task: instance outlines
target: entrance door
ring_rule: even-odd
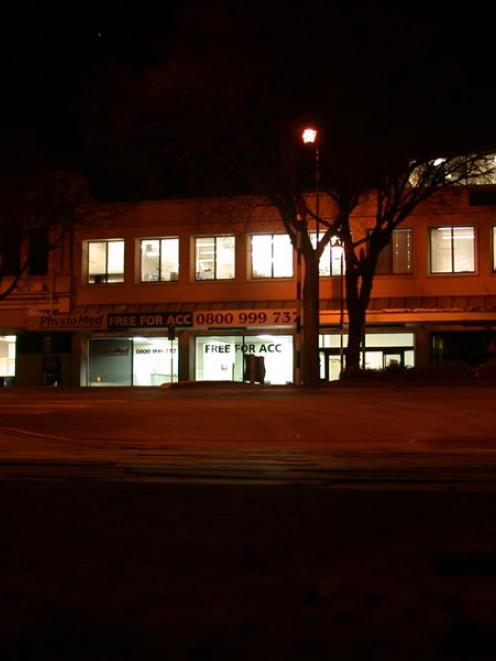
[[[322,349],[319,351],[320,369],[320,380],[331,381],[340,379],[341,367],[341,359],[340,355],[332,352],[332,350],[326,349]]]

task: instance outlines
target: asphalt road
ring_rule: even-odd
[[[0,399],[0,658],[10,661],[33,660],[181,659],[190,661],[308,659],[465,659],[496,659],[496,489],[495,388],[430,388],[334,389],[319,392],[278,389],[64,390],[1,390]]]
[[[217,388],[139,389],[5,389],[0,392],[0,475],[56,477],[61,474],[90,479],[305,484],[344,488],[365,484],[382,488],[390,486],[408,488],[452,484],[468,488],[479,484],[490,490],[496,483],[496,412],[494,408],[496,388],[342,388],[318,392],[283,389],[246,389]]]

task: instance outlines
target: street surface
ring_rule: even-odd
[[[496,387],[331,388],[316,392],[301,390],[186,386],[168,389],[1,389],[0,396],[0,656],[4,660],[186,659],[192,661],[302,659],[496,659],[496,409]]]
[[[40,475],[53,478],[59,475],[91,479],[281,483],[299,483],[348,488],[358,483],[385,487],[392,484],[409,488],[453,483],[459,486],[482,485],[491,489],[496,483],[496,388],[481,387],[345,388],[299,393],[293,389],[244,388],[100,389],[70,390],[56,389],[5,389],[0,392],[0,476]]]

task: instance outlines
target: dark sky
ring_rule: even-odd
[[[418,117],[443,110],[446,124],[453,123],[453,133],[478,134],[493,140],[494,75],[493,70],[493,22],[484,6],[465,4],[460,10],[452,3],[423,2],[401,6],[397,3],[334,3],[308,2],[304,7],[306,20],[293,20],[290,2],[247,3],[243,1],[201,3],[187,2],[101,2],[16,0],[2,4],[2,71],[4,81],[2,135],[5,151],[35,153],[57,164],[95,172],[81,143],[81,96],[91,79],[111,63],[139,74],[172,44],[185,43],[187,48],[216,50],[228,33],[243,46],[243,58],[255,57],[260,40],[285,42],[313,63],[307,80],[295,80],[312,105],[312,89],[332,73],[329,85],[340,86],[355,104],[370,105],[370,112],[381,113],[380,104],[397,104],[398,113],[405,108]],[[314,57],[319,49],[314,44],[321,43],[329,58]],[[196,6],[204,7],[199,15]]]

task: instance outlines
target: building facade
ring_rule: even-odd
[[[155,386],[179,380],[244,380],[250,355],[263,363],[266,384],[295,383],[297,261],[294,252],[276,211],[250,198],[204,200],[173,200],[109,206],[76,227],[50,254],[46,274],[23,276],[17,289],[0,304],[0,376],[4,385]],[[362,357],[364,366],[379,369],[394,363],[407,366],[423,366],[456,360],[476,364],[488,359],[496,347],[496,188],[446,190],[425,203],[395,231],[391,244],[381,253],[368,314]],[[347,318],[344,303],[344,263],[341,247],[332,240],[321,259],[320,360],[322,380],[337,379],[343,363],[347,339]],[[366,205],[357,210],[353,220],[354,236],[365,236],[374,221]],[[323,214],[330,213],[323,200]]]

